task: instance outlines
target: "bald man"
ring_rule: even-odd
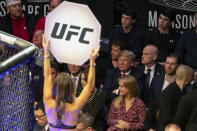
[[[151,95],[152,89],[152,82],[154,81],[154,77],[160,75],[165,74],[165,72],[164,67],[157,63],[156,63],[158,52],[158,50],[156,46],[152,45],[146,45],[143,50],[142,59],[141,61],[142,65],[136,68],[139,73],[144,73],[145,77],[146,77],[144,90],[143,91],[141,95],[140,93],[140,96],[147,106],[148,108],[150,104],[152,99]]]
[[[165,131],[181,131],[181,130],[180,126],[179,126],[175,124],[169,124],[165,127]]]

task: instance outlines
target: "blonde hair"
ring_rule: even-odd
[[[118,79],[118,82],[121,82],[119,81],[123,82],[124,87],[128,89],[131,96],[134,97],[138,96],[138,85],[136,80],[133,76],[129,75],[128,76],[122,77]],[[120,104],[123,100],[124,96],[118,96],[116,99],[114,104],[115,108],[120,108]]]
[[[120,54],[120,56],[118,57],[124,56],[128,58],[131,62],[134,62],[135,60],[135,54],[131,51],[127,50],[123,50]]]
[[[186,77],[190,77],[192,74],[192,68],[186,65],[181,65],[177,68],[176,73],[176,78],[177,80],[181,80]]]

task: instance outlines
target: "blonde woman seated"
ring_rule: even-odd
[[[119,96],[115,99],[113,101],[111,105],[109,113],[107,122],[110,127],[109,126],[108,131],[115,131],[113,130],[120,131],[124,131],[126,130],[135,131],[144,129],[144,125],[143,122],[145,118],[146,108],[145,104],[144,103],[138,96],[138,85],[136,79],[132,76],[126,76],[118,79],[119,85]]]
[[[83,106],[87,101],[92,90],[95,86],[95,60],[98,55],[99,49],[99,47],[96,52],[92,51],[90,55],[90,64],[87,84],[84,88],[79,96],[80,97],[75,98],[75,90],[76,90],[74,86],[71,78],[69,74],[65,73],[59,73],[56,78],[53,85],[52,86],[52,82],[50,68],[49,50],[48,52],[49,44],[49,42],[46,42],[44,36],[43,37],[43,43],[45,59],[44,60],[44,89],[43,98],[45,106],[45,109],[50,129],[50,131],[68,131],[75,130],[78,119],[78,114]],[[54,94],[54,96],[51,95]]]

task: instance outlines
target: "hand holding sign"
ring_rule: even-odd
[[[98,56],[99,56],[100,46],[99,44],[97,48],[95,52],[93,48],[91,51],[90,56],[90,61],[93,60],[91,61],[95,61]]]
[[[45,35],[46,39],[50,39],[50,46],[49,48],[52,53],[57,60],[59,62],[72,64],[77,65],[81,65],[90,58],[90,54],[89,53],[92,49],[96,50],[98,46],[100,39],[101,26],[87,5],[79,4],[65,1],[56,8],[46,16],[45,31]]]
[[[44,34],[42,36],[42,45],[44,50],[49,50],[49,46],[50,42],[49,40],[46,42]]]

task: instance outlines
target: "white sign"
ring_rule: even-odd
[[[100,40],[101,26],[97,19],[96,18],[87,5],[80,4],[64,1],[56,8],[46,16],[45,31],[45,33],[46,39],[50,39],[50,50],[57,60],[57,61],[76,65],[81,65],[90,58],[90,51],[92,48],[96,50]]]

